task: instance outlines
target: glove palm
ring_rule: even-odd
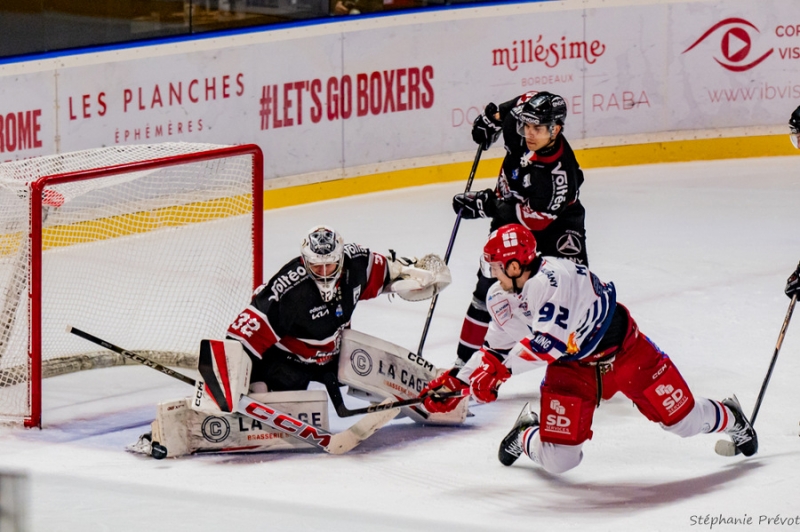
[[[488,189],[475,192],[472,191],[458,194],[453,197],[453,209],[457,214],[461,214],[462,218],[467,219],[472,219],[489,217],[493,217],[497,211],[497,202],[499,201],[492,189]]]

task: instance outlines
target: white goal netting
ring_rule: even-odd
[[[24,420],[36,426],[41,394],[37,377],[39,360],[43,377],[124,363],[124,359],[65,332],[69,324],[170,365],[191,365],[201,338],[222,338],[229,323],[247,302],[255,283],[260,280],[260,207],[261,173],[254,171],[254,147],[229,147],[201,144],[169,143],[97,149],[0,164],[0,421]],[[41,194],[42,208],[30,205]]]

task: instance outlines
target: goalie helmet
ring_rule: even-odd
[[[490,272],[492,263],[498,263],[504,271],[510,262],[516,260],[523,267],[527,266],[533,262],[537,255],[535,237],[528,229],[519,224],[509,224],[501,227],[491,233],[484,247],[484,253],[482,259],[482,268],[485,263],[484,275]],[[487,277],[491,277],[490,273]]]
[[[521,105],[517,106],[512,109],[511,113],[517,121],[517,132],[523,137],[525,136],[524,129],[525,124],[538,125],[548,125],[552,134],[554,125],[564,126],[567,113],[566,103],[562,97],[548,92],[544,91],[538,93],[530,99]]]
[[[301,258],[309,274],[318,286],[323,301],[328,302],[333,299],[338,281],[341,275],[344,258],[344,243],[342,237],[332,228],[325,226],[317,226],[310,229],[301,246]]]
[[[790,131],[790,137],[793,144],[795,148],[800,149],[800,106],[793,111],[789,121]]]

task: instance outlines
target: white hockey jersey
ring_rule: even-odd
[[[485,340],[485,346],[501,355],[508,353],[505,365],[517,374],[557,360],[579,360],[590,356],[610,325],[616,304],[616,294],[613,283],[603,283],[584,266],[576,264],[566,259],[548,257],[543,260],[538,272],[529,279],[518,294],[505,291],[497,282],[489,290],[486,303],[492,319]],[[467,363],[459,375],[464,381],[480,363],[480,352]]]

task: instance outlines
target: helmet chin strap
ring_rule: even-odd
[[[521,293],[522,287],[517,286],[517,280],[523,275],[521,274],[515,277],[509,277],[512,281],[512,285],[514,293],[517,294]]]
[[[512,282],[512,286],[513,292],[517,294],[521,293],[522,287],[517,286],[517,281],[522,275],[524,271],[524,267],[515,259],[511,259],[506,265],[504,269],[504,273]],[[520,273],[513,277],[508,274],[508,265],[513,262],[518,264]]]

